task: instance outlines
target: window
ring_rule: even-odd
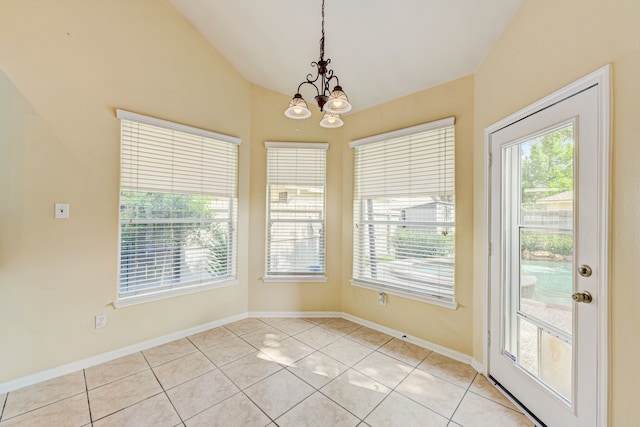
[[[117,116],[121,121],[120,228],[119,263],[119,296],[116,305],[121,306],[233,283],[236,275],[235,254],[237,187],[237,158],[239,139],[124,111],[117,109]]]
[[[354,244],[352,284],[455,308],[454,291],[455,231],[454,156],[454,118],[443,120],[350,142],[350,147],[355,150],[354,203]]]
[[[325,281],[325,176],[327,143],[300,143],[266,142],[267,153],[266,268],[265,281]]]

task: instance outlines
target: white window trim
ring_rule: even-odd
[[[125,297],[117,297],[113,304],[116,309],[137,305],[149,302],[157,301],[178,296],[190,294],[239,284],[239,279],[227,279],[221,281],[211,282],[176,288],[162,290],[145,294],[133,295]]]
[[[351,141],[348,147],[353,148],[390,139],[426,131],[454,125],[456,121],[454,117],[444,119],[414,126],[371,136]]]
[[[299,282],[327,282],[328,278],[325,276],[318,276],[296,275],[266,275],[261,279],[266,283],[276,283],[280,282],[284,283]]]
[[[291,148],[316,149],[320,149],[329,150],[329,143],[315,143],[293,142],[283,142],[265,141],[265,148]]]
[[[118,309],[136,305],[175,297],[239,284],[237,277],[229,277],[221,280],[195,284],[172,288],[141,294],[136,294],[122,297],[119,294],[114,301],[113,306]],[[215,139],[237,145],[241,144],[240,138],[199,128],[173,122],[128,111],[120,109],[116,109],[116,117],[120,120],[128,120],[192,134]],[[118,285],[118,295],[120,290]],[[117,246],[120,247],[120,241]]]
[[[116,117],[121,120],[126,120],[138,122],[173,130],[189,133],[196,135],[219,140],[237,145],[241,145],[241,139],[239,138],[195,127],[172,122],[165,120],[152,117],[119,109],[116,109]]]
[[[457,310],[458,306],[456,296],[457,284],[455,280],[455,270],[454,272],[454,292],[452,301],[441,300],[435,297],[430,297],[422,295],[418,295],[382,285],[376,284],[353,278],[348,281],[353,286],[393,295],[450,309]],[[410,127],[396,130],[351,141],[348,146],[352,149],[358,147],[373,143],[435,129],[455,125],[455,117],[450,117],[444,119]]]
[[[382,285],[378,285],[371,283],[355,279],[350,279],[350,284],[354,286],[392,295],[396,295],[401,297],[451,309],[455,310],[458,308],[458,304],[455,298],[455,292],[454,295],[454,300],[450,301],[446,301],[435,298],[414,294],[410,292],[406,292],[396,289],[392,289]]]
[[[327,282],[328,279],[326,275],[326,191],[325,193],[325,206],[324,210],[325,234],[324,238],[325,240],[325,275],[286,274],[275,274],[270,275],[266,274],[261,278],[264,283],[276,283],[315,282],[320,283]],[[318,149],[329,150],[329,143],[296,142],[265,141],[265,149],[276,148],[291,148],[314,149]],[[326,177],[325,179],[325,192],[326,190]],[[325,175],[326,173],[326,163],[325,165]],[[267,267],[265,263],[265,269]]]

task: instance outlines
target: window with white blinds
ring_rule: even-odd
[[[266,142],[267,155],[266,264],[265,281],[310,280],[325,281],[325,202],[326,156],[328,143],[304,143]]]
[[[354,224],[353,277],[352,284],[455,308],[454,289],[455,230],[454,118],[451,118],[350,142],[350,147],[354,149]]]
[[[190,292],[231,282],[236,278],[236,262],[237,158],[240,139],[124,111],[117,109],[117,116],[121,121],[120,228],[119,273],[119,300],[122,306],[129,300],[151,295],[161,297]]]

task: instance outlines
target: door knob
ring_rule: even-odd
[[[588,304],[592,302],[593,300],[592,296],[589,292],[585,291],[583,292],[577,292],[572,295],[572,298],[575,302],[580,303],[584,303]]]
[[[582,265],[578,268],[578,272],[581,276],[586,277],[590,277],[592,274],[592,270],[590,266],[588,265]]]

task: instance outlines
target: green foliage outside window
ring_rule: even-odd
[[[524,155],[522,163],[522,202],[524,206],[533,206],[538,199],[573,189],[573,126],[569,125],[554,132],[548,133],[527,143],[530,151]]]
[[[535,252],[548,252],[552,254],[564,256],[571,256],[573,253],[573,239],[572,235],[559,234],[537,233],[528,232],[521,235],[521,249],[532,253]]]
[[[139,280],[139,275],[144,273],[146,282],[153,283],[181,282],[185,272],[185,251],[189,248],[200,248],[206,251],[206,269],[209,274],[215,277],[226,275],[231,267],[228,258],[230,225],[228,221],[212,221],[215,217],[215,211],[211,208],[216,200],[211,196],[124,191],[121,194],[121,286],[126,289],[127,278],[131,276],[132,280]]]

